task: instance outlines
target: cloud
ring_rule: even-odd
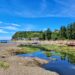
[[[33,0],[28,1],[24,0],[18,0],[20,1],[16,0],[11,0],[5,3],[8,3],[4,6],[2,5],[0,9],[0,15],[1,13],[4,14],[2,13],[7,14],[13,16],[19,17],[30,18],[45,17],[75,17],[75,0],[38,0],[34,1],[36,0],[31,1]],[[16,26],[18,26],[17,24]]]
[[[1,27],[0,26],[1,29],[14,30],[18,30],[20,26],[19,24],[11,23],[7,23],[0,21]],[[3,23],[3,27],[2,25]]]
[[[17,12],[16,10],[15,15],[23,17],[28,17],[28,18],[32,17],[30,18],[43,17],[75,17],[75,3],[74,5],[75,1],[73,0],[69,1],[71,0],[62,0],[64,1],[60,0],[53,0],[55,3],[55,5],[51,3],[53,1],[49,2],[51,1],[48,2],[48,0],[42,0],[41,2],[40,9],[36,11],[33,12],[34,9],[30,9],[33,11],[29,11],[29,9],[22,10]],[[50,3],[50,4],[49,5],[49,3]],[[54,7],[53,8],[53,6],[54,6]],[[56,6],[56,7],[55,8],[55,6]]]
[[[8,23],[0,21],[0,24],[9,25],[18,27],[22,25],[20,25],[15,23]]]
[[[0,33],[4,33],[4,34],[9,32],[2,30],[4,29],[0,29]]]
[[[13,26],[20,27],[20,25],[18,24],[13,24],[15,23],[11,24]]]
[[[18,30],[18,28],[13,26],[7,26],[2,28],[5,28],[3,29],[14,30]]]
[[[0,29],[12,30],[19,30],[19,28],[12,26],[6,26],[4,27],[0,27]]]

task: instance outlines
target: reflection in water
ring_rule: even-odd
[[[75,56],[71,54],[68,54],[67,58],[68,56],[68,61],[73,64],[75,64]]]
[[[35,52],[30,54],[19,54],[19,56],[23,56],[23,57],[27,56],[32,57],[38,57],[44,59],[49,60],[49,63],[47,64],[42,65],[42,67],[48,70],[56,71],[57,72],[61,75],[75,75],[75,64],[74,66],[75,62],[75,56],[70,54],[62,53],[64,52],[60,53],[58,53],[53,51],[49,52],[53,54],[52,55],[51,57],[47,57],[44,53],[43,51],[37,51],[39,52]]]
[[[53,51],[51,52],[52,53],[52,56],[50,57],[50,62],[48,64],[43,65],[43,68],[47,69],[47,70],[52,70],[52,71],[55,71],[58,72],[60,75],[75,75],[75,65],[74,64],[75,64],[75,56],[73,55],[62,52],[62,53],[58,53]],[[53,59],[56,59],[56,60],[53,60]],[[52,60],[51,59],[52,59]]]
[[[62,52],[61,55],[61,60],[66,60],[67,54]]]
[[[72,54],[70,54],[62,52],[61,55],[61,60],[69,60],[67,61],[73,64],[75,64],[75,56]]]

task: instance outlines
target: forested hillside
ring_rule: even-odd
[[[58,31],[57,29],[53,31],[51,31],[49,27],[47,30],[43,31],[20,31],[15,33],[12,37],[12,39],[16,40],[20,40],[25,39],[31,40],[31,38],[38,38],[40,40],[58,40],[62,39],[61,40],[68,39],[72,40],[70,39],[75,39],[75,23],[71,23],[73,24],[70,24],[65,27],[64,25],[62,26],[61,27]]]

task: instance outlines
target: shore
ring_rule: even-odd
[[[6,58],[6,60],[9,64],[9,68],[5,69],[1,68],[3,69],[0,68],[0,75],[59,75],[55,72],[49,71],[44,69],[40,67],[38,63],[36,63],[36,61],[30,58],[26,58],[28,57],[24,58],[15,56],[10,56],[12,57]],[[45,59],[44,62],[46,62]],[[40,60],[41,60],[41,59],[40,58]]]
[[[43,64],[47,64],[48,62],[48,61],[40,59],[33,58],[35,59],[31,58],[33,59],[29,58],[25,58],[16,56],[10,53],[13,53],[13,51],[21,49],[16,46],[20,43],[15,44],[17,45],[13,44],[3,44],[5,45],[1,44],[3,45],[0,44],[0,50],[1,48],[0,53],[0,63],[2,61],[0,69],[0,75],[60,75],[58,73],[47,70],[46,70],[39,65]]]
[[[75,44],[75,40],[43,40],[45,41],[39,40],[30,40],[32,41],[28,40],[26,41],[24,40],[14,40],[13,42],[17,43],[16,44],[16,45],[23,44],[33,44],[34,43],[44,45],[45,44],[52,45],[50,44],[57,45],[55,44],[60,45],[66,45],[71,44]]]

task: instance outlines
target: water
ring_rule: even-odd
[[[6,43],[4,44],[10,43],[14,43],[10,40],[0,40],[0,43]]]
[[[8,40],[0,40],[0,43],[8,43],[10,41]]]
[[[27,57],[25,56],[30,57],[39,57],[39,58],[48,60],[49,58],[42,52],[44,51],[38,51],[33,53],[29,54],[31,53],[27,54],[18,54],[18,56],[20,56]]]
[[[51,57],[47,57],[43,52],[44,51],[37,51],[39,52],[35,52],[31,54],[19,54],[19,56],[23,56],[23,57],[27,56],[32,57],[38,57],[44,59],[49,60],[49,63],[47,64],[42,65],[42,67],[48,70],[56,71],[57,72],[61,75],[75,75],[75,64],[74,66],[75,61],[70,58],[74,58],[73,57],[69,58],[71,57],[67,55],[65,57],[65,53],[64,56],[62,53],[60,57],[60,53],[58,54],[55,53],[57,52],[51,51],[52,55]],[[63,57],[62,58],[62,56],[63,56]]]

